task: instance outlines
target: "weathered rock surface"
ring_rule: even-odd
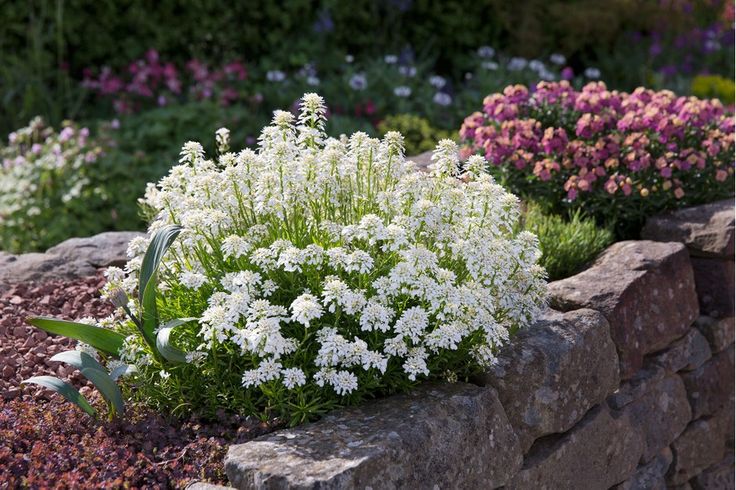
[[[655,354],[651,356],[651,362],[663,368],[668,372],[673,373],[683,370],[690,371],[696,369],[711,358],[711,351],[709,343],[702,333],[695,329],[690,329],[684,337],[676,341],[663,351]]]
[[[709,342],[712,352],[716,353],[725,349],[734,343],[735,331],[734,326],[735,317],[729,317],[717,319],[707,316],[700,316],[696,322],[696,326]]]
[[[674,456],[668,446],[663,449],[660,450],[656,457],[647,463],[638,467],[635,473],[627,480],[615,486],[613,490],[666,490],[667,486],[665,478]]]
[[[713,414],[727,404],[734,391],[734,346],[721,352],[695,371],[684,373],[682,375],[692,409],[694,419]]]
[[[640,462],[645,463],[655,458],[662,448],[666,447],[680,435],[691,420],[691,410],[683,383],[678,375],[669,375],[659,380],[651,382],[650,387],[641,397],[626,405],[621,412],[623,416],[628,417],[630,425],[643,436],[643,445]]]
[[[432,163],[431,158],[433,151],[428,151],[418,155],[407,157],[407,159],[415,163],[418,170],[427,170],[429,165]]]
[[[549,287],[552,308],[567,311],[582,308],[590,308],[602,312],[610,323],[611,335],[619,353],[622,379],[629,378],[642,367],[645,354],[664,349],[669,343],[685,334],[698,315],[698,304],[690,259],[686,248],[681,243],[664,243],[648,241],[627,241],[614,244],[602,254],[591,268],[575,276],[551,283]]]
[[[515,434],[493,389],[462,384],[422,386],[410,394],[397,396],[360,407],[340,411],[315,423],[275,433],[245,444],[230,447],[225,464],[230,483],[237,488],[341,489],[346,488],[492,488],[504,485],[522,465],[522,454]]]
[[[135,237],[145,235],[138,232],[107,232],[90,237],[69,239],[43,253],[30,253],[18,255],[3,254],[0,258],[0,284],[10,284],[34,281],[46,281],[60,279],[71,279],[93,275],[98,268],[124,265],[127,260],[126,253],[128,242]]]
[[[690,250],[692,255],[723,257],[734,257],[734,202],[732,198],[718,202],[687,208],[654,217],[648,219],[641,233],[643,239],[668,242],[674,241],[684,243]]]
[[[694,488],[697,490],[733,490],[735,486],[734,477],[734,451],[727,451],[722,461],[708,468],[698,475],[694,477]]]
[[[643,445],[643,440],[640,434],[628,424],[628,419],[624,417],[614,418],[604,404],[594,408],[570,431],[558,438],[543,439],[536,442],[525,459],[523,468],[508,485],[509,489],[600,489],[608,488],[627,479],[636,469]]]
[[[701,418],[690,423],[686,429],[672,445],[674,459],[668,475],[668,483],[672,485],[683,484],[707,468],[721,461],[725,453],[727,437],[724,433],[728,430],[733,431],[733,407],[727,407],[711,417]]]
[[[715,317],[734,316],[734,292],[735,286],[734,277],[734,261],[693,257],[692,262],[697,293],[702,313]]]
[[[622,382],[615,392],[608,397],[607,402],[612,409],[616,410],[620,410],[625,406],[637,399],[641,398],[654,389],[659,382],[667,376],[668,372],[655,364],[652,364],[639,371],[631,378]]]
[[[495,388],[511,422],[519,437],[523,451],[528,451],[535,439],[548,434],[564,432],[581,419],[590,408],[604,400],[608,394],[615,390],[619,382],[617,354],[609,333],[608,323],[603,315],[595,311],[583,309],[564,313],[549,310],[532,326],[520,332],[514,339],[499,355],[497,365],[479,381]]]
[[[197,481],[199,482],[195,482],[188,484],[185,488],[185,490],[230,490],[234,487],[231,487],[203,482]]]

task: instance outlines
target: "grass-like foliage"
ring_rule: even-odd
[[[534,234],[514,231],[520,213],[518,200],[486,175],[483,157],[470,158],[461,168],[454,141],[440,141],[430,173],[417,172],[404,158],[401,134],[390,132],[380,141],[360,132],[338,140],[326,136],[323,98],[311,93],[303,97],[299,118],[277,110],[272,125],[262,130],[257,151],[229,152],[228,131],[218,130],[219,159],[207,160],[200,144],[188,142],[182,150],[180,164],[157,184],[148,187],[145,203],[155,216],[150,228],[151,238],[132,241],[126,270],[110,269],[107,294],[123,308],[122,321],[108,327],[127,336],[119,353],[121,361],[136,368],[128,377],[135,397],[170,414],[197,412],[212,415],[221,409],[266,417],[281,416],[296,424],[335,407],[410,388],[423,379],[465,379],[493,361],[495,352],[514,332],[531,322],[545,302],[545,271],[536,264],[540,254]]]
[[[580,271],[588,264],[614,240],[613,231],[597,226],[594,219],[583,217],[580,210],[573,211],[568,219],[560,215],[543,213],[542,209],[537,205],[530,203],[527,207],[522,219],[524,229],[537,235],[542,253],[540,262],[545,268],[551,281],[568,277]]]

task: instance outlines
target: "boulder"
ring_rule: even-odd
[[[716,317],[734,316],[735,275],[734,260],[726,260],[692,257],[692,262],[696,287],[701,310],[705,314]]]
[[[712,415],[728,403],[734,393],[734,346],[718,354],[699,368],[691,372],[682,373],[682,378],[684,382],[693,413],[693,418],[699,418],[705,415]]]
[[[643,436],[643,445],[640,462],[644,464],[655,458],[662,448],[666,447],[680,435],[687,426],[691,419],[691,410],[683,383],[678,375],[669,375],[657,381],[652,381],[648,390],[639,398],[626,405],[620,413],[629,419],[629,424]]]
[[[431,159],[433,151],[430,150],[420,154],[413,156],[407,157],[407,160],[411,161],[415,163],[418,170],[427,171],[428,167],[432,162]]]
[[[113,266],[123,266],[127,261],[127,248],[130,241],[134,238],[145,235],[144,233],[123,231],[125,232],[106,232],[91,237],[71,238],[47,250],[47,254],[57,256],[70,261],[82,261],[96,268],[101,268]]]
[[[359,407],[339,411],[315,423],[277,432],[243,444],[230,446],[224,465],[231,484],[237,488],[292,489],[395,488],[492,488],[504,485],[522,465],[522,455],[517,439],[494,390],[459,383],[421,386],[411,393],[392,397]]]
[[[500,351],[496,365],[478,381],[494,387],[519,438],[523,452],[528,450],[536,438],[549,434],[565,432],[581,419],[590,408],[601,402],[619,385],[617,354],[609,333],[609,325],[604,316],[596,311],[582,309],[565,313],[549,310],[532,326],[519,332],[512,342]]]
[[[712,352],[717,353],[731,346],[734,342],[734,329],[735,317],[728,317],[717,319],[707,316],[700,316],[695,325],[708,341],[710,345]]]
[[[711,358],[711,351],[710,346],[706,338],[697,329],[691,328],[686,335],[674,342],[663,351],[650,356],[650,362],[654,363],[670,373],[674,373],[682,370],[691,371],[698,368],[709,359]]]
[[[668,474],[668,484],[673,485],[683,484],[709,467],[721,461],[725,453],[727,437],[723,433],[728,430],[733,431],[733,407],[726,407],[713,416],[699,419],[691,422],[683,433],[672,443],[673,463]]]
[[[708,257],[734,257],[734,200],[732,198],[713,203],[686,208],[649,218],[644,227],[641,234],[643,239],[668,242],[674,241],[684,243],[693,255]]]
[[[645,355],[663,349],[686,333],[698,315],[698,303],[690,259],[686,248],[680,243],[664,243],[648,241],[625,241],[614,244],[603,253],[590,269],[569,278],[550,283],[549,287],[551,307],[565,311],[582,308],[589,308],[603,312],[610,325],[612,338],[618,350],[621,366],[621,378],[630,378],[642,367]]]
[[[735,468],[734,461],[734,451],[727,451],[725,457],[718,463],[708,468],[698,475],[694,477],[694,487],[698,490],[733,490],[735,486],[734,477],[734,472]]]
[[[541,490],[572,489],[589,489],[608,488],[625,480],[635,471],[643,445],[641,434],[630,426],[626,417],[613,418],[606,405],[594,407],[573,429],[561,436],[547,438],[537,441],[525,458],[523,467],[509,484],[508,489],[537,489]]]
[[[627,480],[613,487],[613,490],[666,490],[667,488],[665,477],[673,459],[673,455],[668,446],[659,451],[655,458],[643,465],[639,466],[634,474]]]

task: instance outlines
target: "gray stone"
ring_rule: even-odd
[[[637,399],[641,398],[654,389],[659,382],[666,377],[668,373],[662,368],[654,364],[650,365],[639,371],[631,378],[622,382],[615,392],[610,395],[607,400],[610,407],[615,410],[620,410],[625,406]]]
[[[724,432],[733,429],[733,407],[727,407],[711,417],[701,418],[690,423],[684,432],[672,443],[673,463],[667,476],[669,484],[674,485],[683,484],[707,468],[721,461],[725,453],[727,438]]]
[[[547,438],[537,441],[525,458],[523,468],[508,485],[508,489],[573,489],[605,489],[625,480],[635,471],[643,445],[642,436],[628,424],[628,419],[624,417],[614,418],[604,405],[593,408],[573,429],[559,437]]]
[[[642,397],[635,400],[624,407],[621,414],[629,419],[629,424],[643,436],[643,447],[641,455],[641,463],[646,463],[656,457],[660,450],[667,446],[679,436],[687,426],[691,419],[691,411],[684,385],[678,375],[668,375],[660,380],[650,383],[650,388]]]
[[[643,365],[643,359],[646,354],[664,349],[674,340],[685,334],[698,315],[698,304],[690,259],[686,248],[681,243],[663,243],[648,241],[625,241],[614,244],[601,255],[591,268],[572,277],[551,283],[549,287],[551,304],[553,308],[565,311],[582,308],[591,308],[602,312],[610,322],[611,335],[619,354],[621,365],[621,378],[626,379],[634,375]]]
[[[226,486],[215,484],[205,482],[197,481],[189,484],[185,487],[185,490],[232,490],[233,487]]]
[[[734,316],[735,275],[734,260],[726,260],[692,257],[692,262],[697,293],[702,313],[715,317]]]
[[[693,414],[693,418],[699,418],[705,415],[711,415],[728,403],[734,392],[734,346],[718,354],[695,371],[682,373],[682,377],[687,391]]]
[[[732,198],[717,202],[683,209],[657,216],[648,219],[641,233],[642,238],[652,240],[669,242],[675,241],[684,243],[691,251],[692,255],[724,257],[734,257],[734,200]]]
[[[722,461],[708,468],[698,475],[693,478],[693,485],[696,490],[732,490],[735,488],[734,475],[735,468],[734,461],[734,455],[733,451],[728,451]]]
[[[683,370],[691,371],[698,368],[711,357],[711,351],[710,346],[706,338],[696,329],[691,328],[686,335],[676,341],[663,351],[652,356],[650,361],[661,367],[670,373],[674,373]]]
[[[491,488],[504,485],[522,465],[522,454],[515,434],[493,389],[459,384],[423,385],[409,394],[396,396],[359,407],[339,411],[315,423],[277,432],[244,444],[231,446],[226,457],[225,468],[231,484],[238,488],[291,489],[396,488],[444,488],[448,487]]]
[[[613,490],[666,490],[667,487],[665,477],[672,462],[673,456],[669,447],[660,450],[656,457],[647,463],[638,467],[635,473],[627,480],[615,486]]]
[[[709,342],[712,351],[716,353],[726,349],[734,343],[734,316],[717,319],[707,316],[700,316],[696,322],[696,326]]]
[[[82,238],[73,238],[51,248],[45,253],[30,253],[18,255],[5,255],[0,258],[0,285],[36,281],[45,281],[57,279],[71,279],[93,275],[98,268],[124,265],[127,259],[126,255],[127,245],[132,238],[145,235],[138,232],[106,232],[92,237]]]
[[[604,400],[608,394],[615,390],[619,383],[617,355],[609,334],[609,326],[603,315],[595,311],[582,309],[563,314],[549,309],[533,326],[519,332],[512,342],[500,352],[496,366],[478,381],[494,387],[519,438],[523,451],[528,451],[535,439],[548,434],[564,432],[581,419],[590,408]]]
[[[426,151],[426,152],[413,156],[407,157],[407,159],[415,163],[418,170],[427,170],[428,166],[432,163],[431,158],[433,151]]]

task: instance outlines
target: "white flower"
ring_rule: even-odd
[[[429,318],[426,311],[422,307],[416,306],[404,311],[394,326],[393,330],[398,334],[402,336],[411,338],[413,342],[418,342],[428,325]]]
[[[270,70],[269,72],[268,70],[266,77],[268,81],[273,82],[282,82],[286,77],[285,73],[279,70]]]
[[[346,395],[352,392],[358,388],[358,378],[352,373],[348,371],[337,371],[332,379],[332,384],[336,393],[339,395]]]
[[[308,328],[312,320],[321,318],[323,311],[322,307],[315,296],[308,293],[304,293],[296,298],[291,304],[291,308],[292,314],[291,319],[300,323]]]
[[[303,386],[306,382],[306,377],[304,373],[301,369],[297,368],[287,368],[282,370],[283,380],[284,386],[288,389],[292,389],[298,386]]]
[[[179,279],[180,283],[186,288],[196,290],[203,286],[207,282],[207,278],[204,274],[198,273],[191,271],[185,271],[179,275]]]
[[[186,362],[191,364],[200,365],[208,356],[207,352],[199,351],[194,351],[186,353],[185,358]]]
[[[394,94],[398,97],[408,97],[411,95],[412,91],[410,87],[406,86],[397,86],[394,90]]]
[[[398,57],[395,55],[385,55],[384,58],[384,62],[387,64],[396,64],[398,61]]]
[[[403,65],[399,67],[399,73],[404,76],[409,77],[413,77],[415,76],[417,71],[415,67],[413,66],[411,66]]]
[[[353,90],[360,91],[367,89],[367,79],[364,73],[357,73],[352,75],[349,81],[349,85]]]
[[[496,62],[492,61],[485,61],[481,63],[481,67],[486,70],[490,71],[494,71],[498,70],[499,66],[500,65]],[[467,78],[471,78],[472,76],[470,77],[465,77]]]
[[[429,83],[438,90],[443,88],[446,84],[446,79],[442,77],[437,75],[434,75],[429,78]]]
[[[227,152],[229,150],[230,134],[229,129],[222,127],[224,128],[219,128],[216,132],[216,141],[218,152],[223,153]]]
[[[429,376],[429,370],[426,363],[427,354],[425,349],[422,347],[416,347],[409,350],[408,356],[402,366],[411,381],[415,381],[417,376],[417,375],[422,375]]]
[[[567,61],[565,56],[561,54],[557,53],[552,53],[554,54],[550,55],[550,60],[553,64],[558,65],[564,65]]]
[[[441,106],[448,106],[453,103],[452,102],[452,98],[449,94],[442,92],[438,92],[434,95],[433,100],[433,102]]]
[[[390,325],[395,313],[393,309],[383,305],[375,300],[372,299],[367,302],[362,311],[359,322],[362,330],[367,331],[371,331],[378,330],[382,332],[386,332],[390,329]]]
[[[482,58],[490,58],[494,56],[495,54],[495,49],[489,46],[480,46],[477,51],[478,55]]]
[[[593,79],[599,79],[601,75],[601,74],[600,70],[594,67],[589,67],[585,69],[584,74],[586,78]]]
[[[519,71],[525,69],[528,65],[529,61],[524,58],[520,57],[512,57],[507,66],[510,71]]]
[[[251,249],[251,244],[243,237],[236,235],[230,235],[224,239],[220,248],[223,253],[224,258],[234,257],[236,259],[248,253]]]

